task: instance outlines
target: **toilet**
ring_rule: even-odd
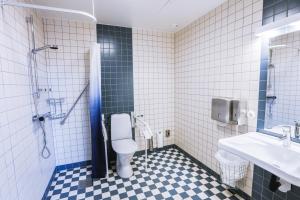
[[[133,172],[130,162],[133,156],[137,149],[137,145],[136,143],[132,138],[132,131],[131,122],[129,114],[113,114],[111,117],[111,136],[112,146],[113,150],[117,153],[117,167],[116,165],[118,175],[122,178],[128,178],[132,176]]]

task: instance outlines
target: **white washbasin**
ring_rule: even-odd
[[[300,145],[296,143],[292,142],[290,147],[283,147],[283,141],[278,138],[264,134],[255,132],[251,132],[245,134],[224,139],[220,139],[218,144],[219,148],[239,156],[255,164],[279,177],[284,179],[293,185],[300,186]]]

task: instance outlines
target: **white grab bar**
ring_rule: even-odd
[[[105,141],[109,140],[108,139],[107,132],[105,125],[104,121],[105,123],[104,114],[102,114],[102,119],[101,123],[102,127],[102,133]]]
[[[102,132],[104,140],[105,152],[106,168],[106,178],[110,177],[109,176],[108,169],[108,164],[107,149],[107,143],[108,139],[107,132],[105,125],[105,121],[104,114],[102,114],[102,118],[101,122],[102,128]]]
[[[140,118],[144,116],[143,115],[139,116],[134,116],[133,113],[130,114],[135,117],[133,117],[134,119],[134,123],[135,121],[134,126],[132,127],[137,127],[141,129],[143,135],[145,140],[145,170],[147,170],[147,164],[148,160],[147,156],[148,158],[147,149],[148,148],[147,141],[148,139],[152,139],[153,135],[152,130],[151,130],[149,125],[142,119]],[[138,122],[142,125],[140,127],[138,123],[135,122]]]
[[[138,121],[142,124],[144,128],[142,132],[143,132],[145,139],[152,139],[150,138],[154,135],[153,134],[148,124],[149,123],[147,123],[143,120],[138,117],[135,117],[136,121]],[[142,127],[140,127],[137,125],[140,129]]]

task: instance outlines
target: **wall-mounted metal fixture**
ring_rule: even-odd
[[[46,118],[50,118],[51,120],[51,115],[49,111],[48,113],[47,113],[40,115],[35,115],[32,117],[32,121],[35,122],[36,121],[40,121],[44,122]]]
[[[50,98],[48,99],[47,100],[47,101],[50,107],[50,116],[49,116],[51,120],[63,118],[65,117],[66,113],[63,113],[62,104],[64,103],[65,99],[63,98]]]
[[[10,0],[2,0],[0,3],[1,3],[1,7],[6,6],[13,6],[26,8],[30,8],[42,10],[53,11],[67,13],[75,14],[80,15],[87,17],[91,19],[95,22],[97,22],[97,20],[94,14],[94,1],[92,0],[92,10],[93,14],[90,14],[90,13],[78,10],[69,9],[54,7],[45,6],[41,5],[32,4],[30,3],[14,2]]]
[[[247,111],[246,103],[242,101],[234,99],[226,98],[213,98],[212,101],[211,113],[211,117],[212,119],[222,123],[236,125],[242,125],[246,123]]]
[[[212,99],[211,118],[216,121],[228,124],[237,124],[237,122],[233,120],[233,107],[231,99],[223,98],[214,98]]]

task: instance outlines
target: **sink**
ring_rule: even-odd
[[[266,170],[296,186],[300,186],[300,144],[292,142],[290,147],[283,147],[283,141],[278,138],[264,134],[256,132],[251,132],[245,134],[228,138],[220,139],[218,144],[219,148],[234,154],[243,158]]]

